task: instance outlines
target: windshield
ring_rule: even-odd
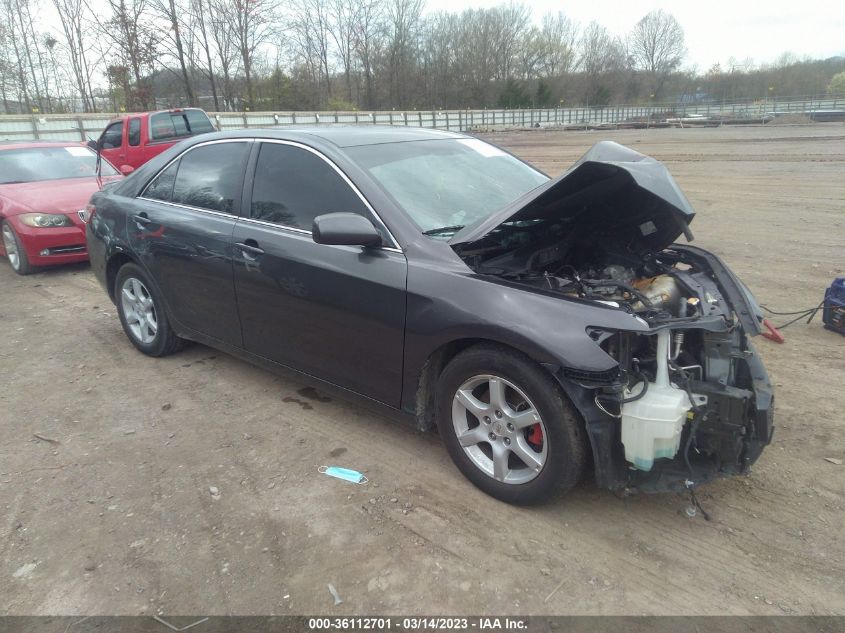
[[[440,140],[400,142],[346,148],[348,152],[408,214],[422,232],[434,236],[447,238],[465,226],[484,218],[548,180],[546,176],[509,154],[478,139],[446,139]]]
[[[30,148],[4,149],[0,151],[0,184],[20,183],[96,176],[96,154],[87,147],[76,145],[72,146],[49,146]],[[117,175],[117,171],[106,161],[102,161],[101,172],[103,176]]]

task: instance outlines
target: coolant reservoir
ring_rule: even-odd
[[[625,449],[626,460],[634,465],[638,470],[650,471],[655,459],[675,457],[679,449],[681,434],[690,406],[687,394],[676,387],[650,383],[646,394],[642,399],[623,404],[621,423],[621,439]]]
[[[646,394],[641,398],[623,405],[621,411],[621,439],[625,449],[626,460],[634,465],[638,470],[650,471],[655,459],[674,457],[678,452],[682,430],[688,413],[691,407],[687,393],[671,384],[669,380],[668,367],[669,344],[671,339],[670,330],[663,330],[657,334],[657,368],[655,382],[650,382]],[[631,396],[641,392],[642,384],[637,391],[636,386]]]

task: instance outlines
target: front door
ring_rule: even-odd
[[[373,220],[384,231],[363,200],[331,163],[308,149],[288,143],[264,142],[259,151],[250,192],[244,197],[250,202],[233,235],[235,283],[245,348],[251,352],[398,408],[401,390],[407,265],[404,255],[391,243],[382,249],[314,244],[310,234],[313,217],[330,212],[357,212]]]

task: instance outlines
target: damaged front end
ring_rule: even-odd
[[[575,366],[562,367],[557,377],[584,418],[593,449],[597,483],[607,488],[652,491],[687,488],[714,478],[747,472],[772,437],[773,394],[764,368],[748,338],[760,334],[759,308],[748,290],[715,254],[673,242],[683,234],[691,241],[689,224],[695,213],[663,164],[627,148],[608,142],[596,144],[568,173],[532,192],[499,213],[459,232],[449,244],[475,272],[583,304],[597,310],[615,309],[636,315],[648,328],[635,333],[591,327],[584,333],[618,364],[616,370],[599,375]]]

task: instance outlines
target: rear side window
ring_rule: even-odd
[[[184,114],[190,130],[191,135],[210,132],[216,131],[212,123],[206,113],[200,110],[186,110]]]
[[[102,149],[108,149],[118,148],[122,146],[123,125],[123,121],[119,121],[108,126],[101,137]]]
[[[188,110],[179,112],[161,112],[150,116],[151,140],[157,141],[189,136],[214,131],[214,128],[205,112],[198,110]]]
[[[131,146],[139,146],[141,138],[141,120],[138,118],[133,118],[129,120],[128,133],[128,144]]]
[[[176,161],[156,177],[147,187],[141,197],[168,202],[172,201],[172,194],[178,168],[179,161]]]
[[[172,202],[229,214],[235,214],[235,202],[240,194],[244,165],[249,152],[249,144],[244,141],[234,143],[217,143],[196,148],[185,153],[180,160],[172,195]]]
[[[311,152],[297,147],[280,144],[266,143],[261,147],[255,171],[251,207],[251,217],[257,219],[286,226],[310,231],[315,217],[330,212],[353,212],[372,219],[362,200],[335,170],[324,160]]]
[[[165,140],[187,135],[187,125],[184,119],[181,115],[170,114],[165,112],[151,115],[150,120],[151,136],[151,140]]]

